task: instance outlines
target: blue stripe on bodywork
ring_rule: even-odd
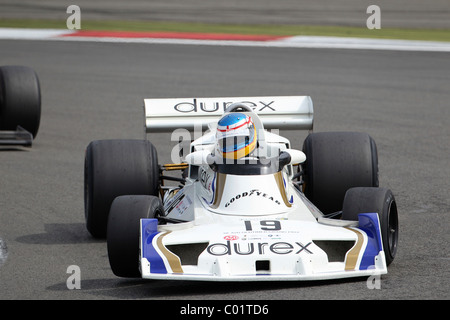
[[[360,266],[360,270],[366,270],[370,267],[375,265],[375,257],[383,250],[380,226],[378,215],[377,213],[363,213],[358,215],[359,224],[358,228],[362,230],[367,234],[368,242],[361,261]]]
[[[160,233],[157,231],[158,219],[141,219],[142,234],[142,253],[143,257],[149,261],[150,265],[150,273],[168,273],[166,268],[163,260],[154,247],[152,243],[154,237]]]

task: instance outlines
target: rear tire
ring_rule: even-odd
[[[312,133],[306,138],[303,146],[303,150],[306,156],[306,160],[302,167],[304,171],[305,195],[325,214],[336,212],[341,210],[345,194],[347,190],[353,187],[378,187],[378,158],[376,145],[374,140],[367,133],[351,132],[323,132],[319,133]]]
[[[37,75],[33,69],[23,66],[4,66],[0,68],[0,130],[15,130],[20,126],[30,132],[35,139],[40,125],[41,109],[41,96],[39,80]]]
[[[342,219],[345,220],[358,221],[358,215],[361,213],[370,213],[377,212],[379,217],[382,237],[383,247],[385,254],[387,266],[394,260],[397,251],[398,239],[398,231],[399,227],[398,220],[398,213],[395,198],[391,190],[383,188],[353,188],[348,190],[345,196],[342,214]]]
[[[116,276],[133,278],[140,277],[139,263],[139,251],[140,219],[153,218],[163,215],[164,210],[160,199],[154,196],[133,196],[121,196],[116,198],[112,204],[108,219],[107,234],[107,247],[109,260],[112,271]]]
[[[91,142],[87,148],[85,160],[84,197],[86,226],[91,235],[97,238],[105,238],[109,211],[112,203],[115,198],[122,195],[150,195],[157,196],[159,188],[159,170],[157,154],[155,147],[148,141],[144,140],[101,140]]]

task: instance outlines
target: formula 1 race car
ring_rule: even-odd
[[[31,147],[33,139],[36,137],[40,124],[41,108],[41,96],[39,80],[35,71],[28,67],[22,66],[2,66],[0,69],[0,145],[9,146],[16,145],[20,146]]]
[[[110,265],[114,274],[121,277],[141,277],[147,279],[230,281],[265,281],[330,279],[385,274],[396,253],[398,240],[398,219],[396,202],[391,190],[379,188],[377,148],[374,140],[366,133],[344,132],[309,133],[304,141],[303,151],[291,149],[291,142],[278,134],[278,129],[313,130],[313,106],[310,96],[271,97],[168,99],[145,99],[146,132],[172,132],[172,138],[190,139],[188,152],[180,152],[182,160],[178,163],[160,165],[154,145],[147,140],[103,140],[91,142],[87,148],[85,162],[85,214],[87,229],[96,238],[106,237]],[[167,175],[170,170],[181,170],[180,178]],[[172,186],[164,185],[165,180],[175,181]]]

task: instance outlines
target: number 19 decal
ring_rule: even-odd
[[[281,230],[281,225],[280,221],[276,220],[264,220],[258,221],[260,225],[255,225],[258,223],[247,220],[245,221],[244,222],[246,231],[253,231],[253,228],[258,228],[258,230],[269,231],[276,231]]]

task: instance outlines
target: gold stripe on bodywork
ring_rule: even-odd
[[[283,201],[287,207],[291,207],[292,205],[289,201],[287,197],[285,189],[284,184],[282,173],[281,171],[278,172],[274,174],[274,175],[276,183],[282,197]]]
[[[157,246],[161,252],[166,258],[173,273],[184,273],[183,268],[182,270],[180,258],[171,252],[163,245],[162,240],[162,239],[172,231],[168,231],[159,236],[157,240]]]
[[[217,209],[220,204],[222,197],[224,189],[226,178],[226,174],[217,173],[216,178],[216,182],[215,187],[216,185],[216,190],[214,196],[214,201],[212,205],[211,206],[212,209]]]
[[[345,264],[345,269],[346,271],[355,270],[360,252],[362,248],[364,241],[364,237],[362,233],[360,231],[346,227],[346,229],[347,229],[356,233],[357,235],[357,240],[354,246],[347,252]]]

